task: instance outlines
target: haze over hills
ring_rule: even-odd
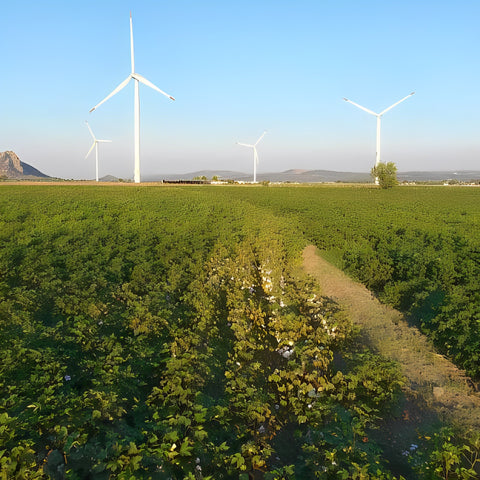
[[[432,181],[453,180],[457,180],[462,182],[477,181],[480,179],[480,171],[474,170],[460,170],[456,171],[420,171],[398,172],[397,177],[400,182],[405,181]]]
[[[323,170],[311,170],[292,169],[282,172],[257,173],[257,181],[284,182],[312,183],[319,182],[334,182],[338,181],[353,182],[366,182],[371,181],[370,175],[366,173],[344,172],[339,172]],[[217,175],[219,180],[224,179],[229,179],[239,181],[251,182],[254,176],[250,173],[231,171],[204,170],[180,175],[176,174],[161,176],[143,176],[146,181],[161,180],[182,180],[180,179],[190,180],[196,177],[200,177],[205,176],[208,180]]]
[[[338,182],[353,183],[362,183],[373,182],[370,174],[366,172],[342,172],[318,169],[314,170],[296,169],[291,169],[281,172],[257,173],[257,181],[304,183]],[[456,171],[416,171],[398,172],[397,177],[400,182],[436,182],[456,180],[460,182],[480,181],[480,170],[460,170]],[[170,181],[191,180],[201,177],[205,177],[209,180],[216,176],[219,180],[232,180],[242,182],[250,182],[254,179],[252,173],[248,173],[226,170],[202,170],[183,174],[146,174],[142,176],[143,182],[158,182],[164,180]],[[0,177],[22,180],[35,180],[52,178],[30,165],[21,161],[13,151],[0,152]],[[99,180],[105,182],[116,182],[120,179],[113,175],[106,175]]]
[[[12,151],[6,151],[4,152],[0,152],[0,176],[12,179],[26,179],[51,178],[44,174],[34,167],[21,161],[17,155]]]
[[[370,174],[366,172],[342,172],[326,170],[314,170],[291,169],[281,172],[257,173],[257,181],[308,183],[325,182],[345,182],[349,183],[356,182],[362,183],[372,181]],[[399,172],[397,175],[399,181],[416,182],[455,180],[466,182],[480,180],[480,171],[410,171],[408,172]],[[184,174],[152,175],[144,175],[142,180],[147,181],[176,180],[189,180],[205,176],[208,180],[217,175],[219,180],[226,179],[249,182],[253,180],[253,175],[250,173],[222,170],[203,170]]]

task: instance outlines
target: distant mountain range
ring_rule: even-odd
[[[16,154],[12,151],[6,151],[4,152],[0,152],[0,177],[5,177],[11,179],[29,179],[50,178],[29,164],[22,162]]]
[[[432,181],[455,180],[462,182],[476,181],[480,180],[480,171],[470,170],[459,170],[457,171],[420,171],[402,172],[398,172],[397,177],[400,182],[404,181],[411,182]]]
[[[323,170],[308,170],[292,169],[281,172],[257,173],[257,181],[284,182],[312,183],[319,182],[333,182],[337,181],[360,182],[372,181],[370,175],[365,173],[342,172],[338,172]],[[251,173],[246,173],[233,171],[211,170],[203,170],[185,174],[176,174],[160,176],[158,175],[144,176],[141,180],[148,181],[175,180],[190,180],[196,178],[205,176],[208,180],[216,176],[220,180],[225,179],[229,179],[237,181],[251,182],[253,178]]]
[[[331,182],[364,183],[373,181],[369,173],[349,172],[341,172],[326,170],[313,170],[291,169],[281,172],[261,173],[257,173],[257,181],[304,183]],[[399,172],[397,175],[399,182],[421,182],[455,180],[462,182],[476,181],[480,180],[480,170],[478,171],[419,171]],[[252,181],[252,174],[248,174],[234,171],[218,170],[203,170],[184,174],[156,175],[144,175],[141,180],[146,181],[179,180],[191,180],[195,178],[204,177],[211,180],[215,175],[220,180],[232,179],[231,180],[248,182]]]
[[[257,173],[257,181],[301,183],[339,182],[354,183],[365,183],[373,181],[369,173],[355,172],[341,172],[326,170],[315,170],[292,169],[281,172]],[[398,172],[397,177],[400,182],[438,182],[452,180],[461,182],[480,181],[480,170],[459,170],[457,171],[418,171]],[[225,170],[202,170],[184,174],[152,175],[142,175],[142,182],[158,182],[164,180],[191,180],[201,177],[205,177],[209,180],[216,176],[219,180],[232,180],[240,182],[252,182],[252,174]],[[21,161],[13,151],[0,152],[0,177],[11,179],[33,179],[46,179],[51,178],[32,166]],[[101,178],[101,182],[118,182],[118,178],[110,174]]]

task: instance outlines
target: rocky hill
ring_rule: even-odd
[[[18,179],[41,178],[47,178],[49,177],[30,165],[21,161],[17,155],[12,151],[6,151],[4,152],[0,152],[0,177],[5,177],[11,179]]]

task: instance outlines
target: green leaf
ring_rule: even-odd
[[[190,456],[193,449],[193,447],[189,445],[189,443],[188,438],[186,438],[180,447],[179,454],[183,456]]]

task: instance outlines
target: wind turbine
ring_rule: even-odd
[[[254,160],[254,174],[253,183],[256,183],[256,169],[258,162],[258,156],[256,148],[257,145],[261,140],[267,132],[268,131],[264,131],[255,144],[246,144],[238,142],[235,142],[239,145],[245,146],[248,147],[253,148]]]
[[[109,99],[124,88],[128,84],[130,80],[134,79],[134,158],[135,162],[134,171],[134,183],[140,183],[140,113],[139,90],[139,82],[159,92],[172,100],[175,100],[175,98],[167,94],[141,75],[135,72],[134,57],[133,31],[132,22],[132,16],[130,11],[130,38],[131,60],[131,72],[127,78],[121,83],[105,98],[90,110],[90,114],[92,112]]]
[[[375,167],[377,167],[381,161],[380,147],[381,127],[381,118],[385,113],[393,108],[414,94],[416,92],[413,92],[403,98],[379,113],[376,113],[346,98],[344,98],[345,101],[350,103],[363,110],[370,114],[371,114],[377,117],[376,143],[376,160]],[[378,179],[375,179],[375,183],[378,184]]]
[[[85,155],[85,160],[89,156],[93,149],[95,148],[96,161],[96,179],[97,183],[99,181],[98,166],[98,143],[108,143],[112,141],[110,140],[102,140],[96,139],[95,135],[94,135],[92,130],[87,121],[85,122],[89,130],[91,135],[93,138],[93,143],[86,156]]]

